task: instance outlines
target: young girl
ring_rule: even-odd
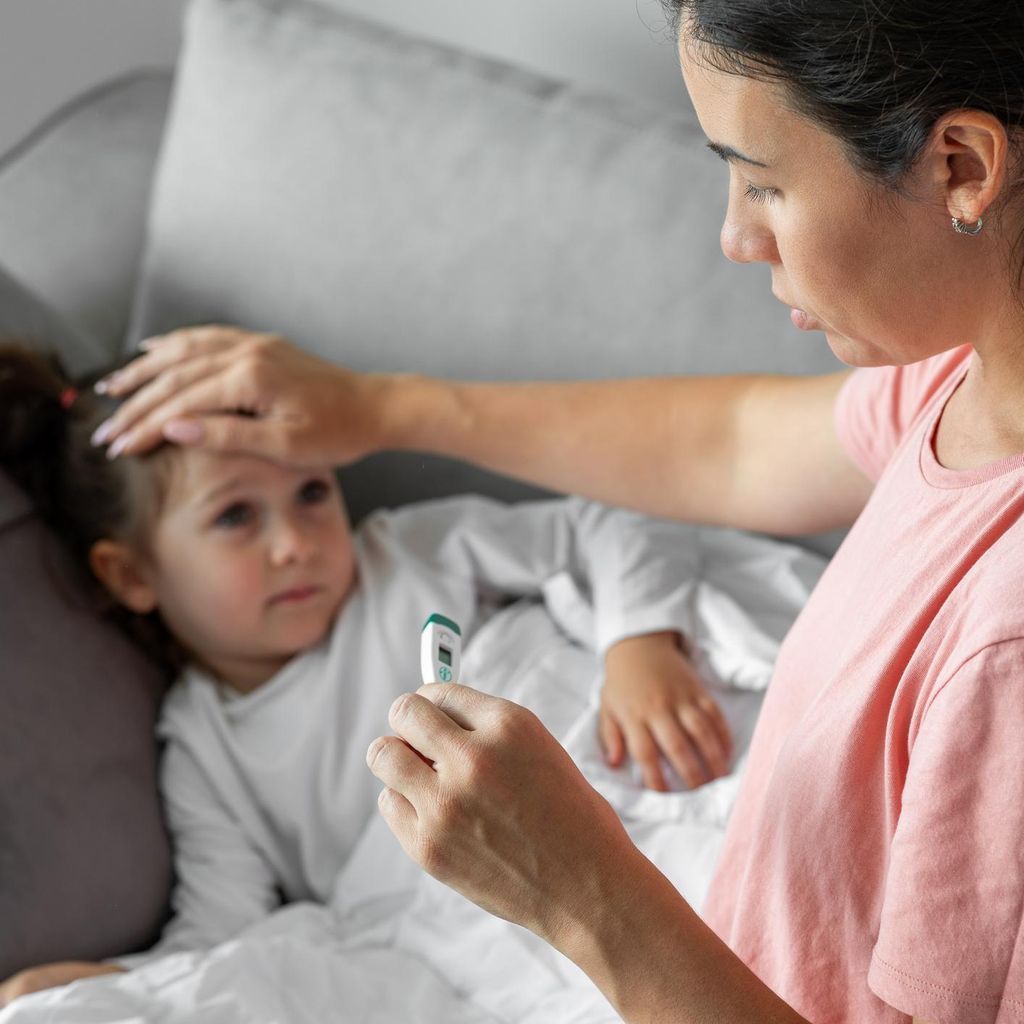
[[[540,593],[546,581],[567,572],[589,593],[596,624],[593,646],[606,657],[601,733],[611,762],[619,764],[628,748],[652,788],[666,789],[662,758],[691,787],[727,772],[730,740],[724,719],[683,654],[679,631],[696,567],[679,527],[572,499],[505,506],[478,497],[446,500],[374,515],[353,535],[332,466],[302,471],[262,459],[166,446],[145,457],[108,460],[89,440],[113,402],[71,385],[56,361],[15,346],[0,346],[0,465],[29,492],[40,511],[76,553],[106,612],[178,677],[165,702],[158,731],[165,744],[160,780],[175,851],[174,916],[152,953],[209,947],[233,936],[286,900],[328,900],[336,876],[377,804],[365,761],[367,746],[381,732],[390,704],[419,677],[419,630],[434,611],[458,621],[468,641],[501,597]],[[0,1007],[18,995],[122,967],[66,962],[23,972],[0,987]]]

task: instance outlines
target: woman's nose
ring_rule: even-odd
[[[759,220],[744,215],[745,210],[738,212],[734,201],[730,206],[720,233],[720,242],[723,253],[731,262],[740,263],[765,262],[770,263],[779,262],[778,252],[773,234],[764,223]]]

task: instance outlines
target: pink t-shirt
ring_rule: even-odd
[[[973,350],[963,347],[911,366],[862,369],[851,375],[836,403],[836,424],[843,446],[877,486],[783,646],[750,751],[746,774],[704,914],[708,922],[761,979],[814,1024],[906,1022],[915,1016],[936,1024],[1024,1022],[1024,521],[1024,455],[968,471],[949,471],[936,460],[932,441],[941,409],[964,377]]]

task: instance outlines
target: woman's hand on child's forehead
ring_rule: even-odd
[[[159,338],[148,339],[139,345],[144,354],[97,382],[95,390],[124,400],[114,415],[97,429],[93,437],[94,444],[109,444],[108,454],[112,457],[122,453],[139,454],[165,441],[164,427],[179,417],[223,410],[223,387],[215,405],[210,402],[214,397],[204,385],[224,374],[231,352],[237,358],[237,345],[244,332],[231,328],[203,327],[177,331]],[[234,408],[246,408],[236,401]]]
[[[377,378],[355,374],[303,351],[281,337],[225,326],[185,328],[141,343],[144,354],[97,384],[97,389],[126,401],[94,434],[94,444],[109,444],[108,457],[141,454],[166,441],[218,451],[251,454],[298,466],[338,464],[358,459],[374,447],[364,439],[381,383]]]

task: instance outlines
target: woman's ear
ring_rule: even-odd
[[[157,596],[149,578],[147,567],[139,555],[127,545],[118,541],[103,539],[93,544],[89,554],[90,566],[94,575],[120,604],[139,614],[147,614],[157,607]]]
[[[957,218],[967,224],[976,224],[1002,192],[1008,174],[1009,142],[1005,127],[995,116],[979,110],[958,110],[946,115],[937,122],[932,137],[932,150],[938,180],[949,216]]]

